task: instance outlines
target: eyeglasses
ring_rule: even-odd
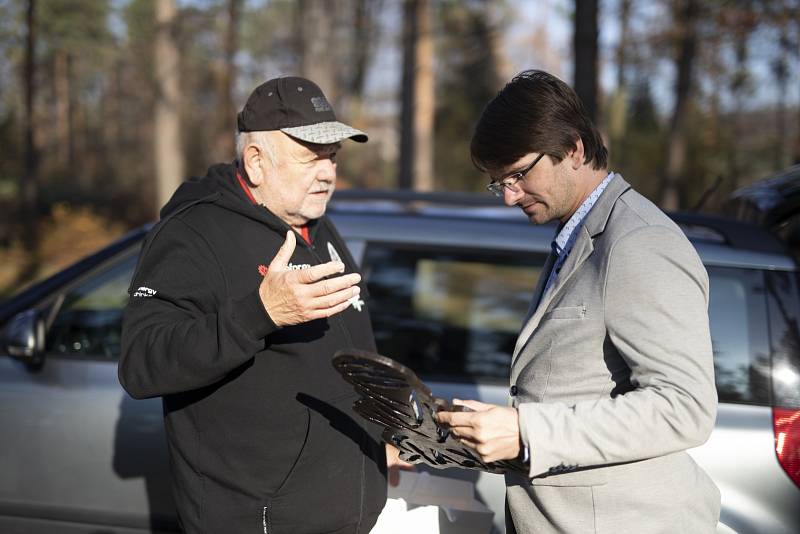
[[[516,193],[520,191],[516,185],[520,180],[524,179],[528,172],[541,160],[545,153],[541,153],[533,162],[526,167],[516,172],[510,174],[499,180],[492,180],[485,188],[497,197],[503,197],[504,189],[507,189],[512,192]]]

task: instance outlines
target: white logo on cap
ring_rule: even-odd
[[[331,107],[330,105],[324,96],[316,96],[311,98],[311,102],[316,112],[323,112],[330,111]]]

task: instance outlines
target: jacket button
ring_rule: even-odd
[[[510,388],[509,392],[512,397],[517,395],[518,391],[518,389],[516,385],[512,385]]]

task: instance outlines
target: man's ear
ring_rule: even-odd
[[[584,146],[580,137],[578,137],[575,143],[574,147],[571,151],[567,153],[567,159],[569,159],[571,167],[575,170],[579,169],[583,165],[585,161],[585,157]]]
[[[245,147],[242,157],[242,163],[248,179],[253,186],[260,186],[264,179],[263,164],[264,153],[254,144],[250,144]]]

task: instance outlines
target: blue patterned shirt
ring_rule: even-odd
[[[554,240],[551,244],[552,252],[556,255],[556,259],[547,281],[543,294],[547,293],[554,283],[576,240],[584,220],[602,193],[610,182],[614,177],[616,173],[610,172],[606,177],[592,192],[584,201],[566,223],[560,227]]]

